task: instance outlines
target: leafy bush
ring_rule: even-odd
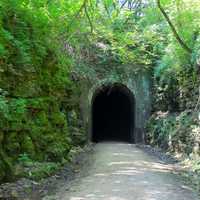
[[[200,134],[200,125],[197,113],[192,113],[189,111],[184,111],[184,112],[173,114],[159,112],[154,114],[151,118],[147,126],[148,138],[148,143],[164,149],[174,154],[183,160],[183,164],[185,168],[183,175],[190,184],[194,185],[199,191],[200,181]]]
[[[172,114],[160,112],[157,113],[152,116],[147,126],[148,137],[147,138],[149,143],[171,151],[172,152],[181,154],[189,156],[193,154],[200,155],[200,149],[199,128],[199,124],[198,119],[196,114],[192,114],[187,111],[185,111],[179,114]]]

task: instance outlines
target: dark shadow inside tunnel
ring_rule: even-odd
[[[133,143],[134,141],[134,120],[135,104],[134,97],[130,90],[126,86],[115,84],[117,85],[106,86],[98,90],[94,95],[92,103],[92,142],[109,141],[123,141]]]

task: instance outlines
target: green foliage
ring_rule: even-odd
[[[176,114],[170,115],[169,113],[165,113],[159,112],[153,115],[149,122],[147,126],[148,136],[148,142],[176,153],[180,153],[188,155],[188,156],[192,154],[200,154],[200,150],[195,148],[199,146],[200,146],[199,133],[198,135],[199,126],[198,122],[197,115],[192,114],[187,111],[184,111],[178,115]]]
[[[149,121],[146,128],[147,132],[147,139],[148,143],[155,146],[160,147],[173,154],[177,157],[182,158],[186,171],[182,174],[190,184],[194,185],[199,192],[200,180],[199,178],[200,176],[200,128],[198,116],[197,117],[198,113],[192,113],[188,111],[185,111],[178,114],[172,114],[160,112],[154,113],[154,114]]]
[[[29,163],[33,161],[29,158],[29,157],[27,153],[22,153],[24,154],[20,154],[18,158],[18,161],[22,163]]]
[[[24,153],[25,154],[20,154],[17,160],[19,161],[15,167],[15,176],[20,177],[26,177],[35,180],[39,180],[48,176],[52,175],[55,171],[59,169],[60,165],[59,163],[51,162],[42,162],[44,163],[37,162],[31,159],[28,154]]]
[[[161,105],[166,105],[165,108],[160,108],[156,109],[175,111],[181,111],[185,109],[192,109],[194,108],[198,98],[197,94],[198,90],[199,80],[198,76],[199,72],[198,62],[199,54],[199,44],[198,40],[199,30],[199,12],[195,12],[200,8],[198,1],[194,1],[178,0],[174,1],[168,0],[170,1],[161,1],[162,5],[169,16],[172,22],[176,28],[178,33],[181,38],[192,50],[192,54],[188,54],[181,46],[175,38],[170,28],[163,18],[159,14],[154,17],[151,22],[153,24],[157,24],[161,27],[163,27],[162,33],[163,33],[165,37],[165,41],[161,42],[160,45],[163,48],[162,53],[158,63],[155,69],[155,93],[159,96],[154,99],[163,99],[157,103]],[[153,8],[147,10],[147,16],[149,15],[151,18],[152,12],[158,12],[158,10]],[[169,104],[171,104],[171,108],[169,109]],[[187,103],[193,101],[189,104]]]
[[[31,172],[34,177],[48,175],[58,167],[57,162],[61,163],[68,159],[68,153],[72,147],[72,143],[67,122],[67,114],[72,109],[78,108],[78,101],[70,102],[78,89],[70,79],[70,72],[75,62],[73,57],[69,49],[77,47],[78,41],[77,37],[73,35],[80,27],[82,32],[85,32],[85,24],[82,12],[78,13],[83,1],[65,1],[59,0],[55,2],[44,0],[36,1],[16,0],[2,0],[0,3],[0,85],[1,83],[0,93],[0,181],[17,177],[24,170],[18,167],[18,162],[23,163],[38,163],[40,170]],[[51,162],[46,165],[45,162]]]

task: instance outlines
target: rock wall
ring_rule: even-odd
[[[69,153],[72,147],[77,146],[80,140],[84,139],[85,133],[80,133],[81,125],[79,121],[79,86],[70,81],[68,72],[61,69],[55,66],[51,68],[48,66],[40,69],[40,73],[38,72],[33,73],[13,68],[12,70],[4,66],[0,66],[0,181],[9,181],[13,179],[26,176],[32,178],[35,176],[40,176],[40,172],[30,173],[23,170],[24,162],[31,164],[48,162],[48,163],[63,163],[69,159]],[[46,167],[52,166],[50,164]],[[64,73],[63,77],[60,76]]]

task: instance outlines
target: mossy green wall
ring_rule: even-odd
[[[59,78],[60,74],[62,69],[55,67],[49,68],[45,67],[41,69],[40,73],[36,73],[21,71],[18,68],[18,72],[16,75],[14,66],[11,73],[6,66],[1,69],[0,74],[0,155],[0,182],[10,180],[21,176],[17,169],[19,163],[19,159],[22,155],[26,155],[34,162],[47,162],[62,163],[68,160],[69,158],[68,154],[73,146],[80,145],[84,143],[85,134],[82,130],[83,123],[81,123],[79,107],[79,96],[80,92],[79,85],[74,82],[70,81],[67,71],[64,73],[65,79]]]

